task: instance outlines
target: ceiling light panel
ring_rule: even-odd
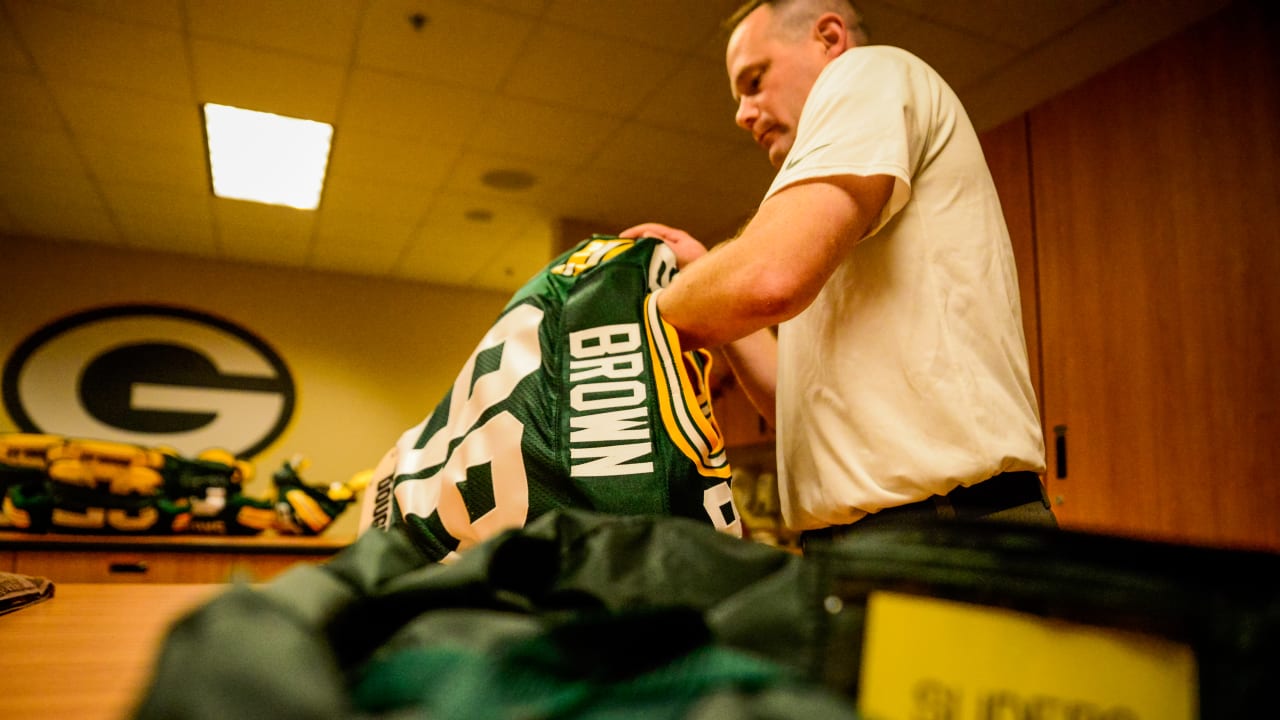
[[[313,211],[319,204],[332,141],[333,127],[329,124],[209,103],[204,105],[204,111],[214,194],[219,197],[252,201]]]

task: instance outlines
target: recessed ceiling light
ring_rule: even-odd
[[[209,103],[203,106],[208,140],[213,189],[216,196],[312,210],[318,207],[325,175],[333,131],[329,124]]]
[[[481,179],[482,183],[493,188],[503,190],[522,190],[533,186],[537,182],[537,178],[532,174],[523,170],[496,169],[486,172]]]

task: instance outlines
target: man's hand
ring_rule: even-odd
[[[777,342],[770,330],[766,328],[747,336],[721,346],[724,356],[750,401],[772,427],[775,422],[776,383],[777,367]],[[618,235],[625,238],[654,237],[660,239],[674,251],[680,269],[706,254],[708,250],[697,240],[684,231],[657,223],[645,223],[626,229]]]
[[[657,223],[643,223],[627,229],[619,233],[619,237],[628,238],[653,237],[662,240],[675,254],[678,267],[682,269],[708,252],[705,246],[686,232],[681,230]]]

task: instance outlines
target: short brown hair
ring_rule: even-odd
[[[824,12],[834,12],[843,18],[846,25],[854,35],[858,45],[869,44],[869,33],[861,13],[851,0],[750,0],[739,7],[723,24],[726,33],[730,33],[749,15],[761,6],[767,5],[773,7],[775,13],[782,17],[782,27],[787,31],[799,31]]]

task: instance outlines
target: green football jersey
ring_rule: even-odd
[[[667,284],[677,271],[673,252],[655,238],[627,239],[596,235],[551,262],[514,295],[457,376],[454,386],[426,419],[403,434],[377,468],[363,500],[361,530],[403,523],[427,555],[438,561],[560,506],[624,515],[672,515],[698,519],[737,536],[742,532],[729,487],[730,468],[711,406],[708,379],[710,356],[705,350],[682,352],[675,330],[660,319],[652,292]]]

